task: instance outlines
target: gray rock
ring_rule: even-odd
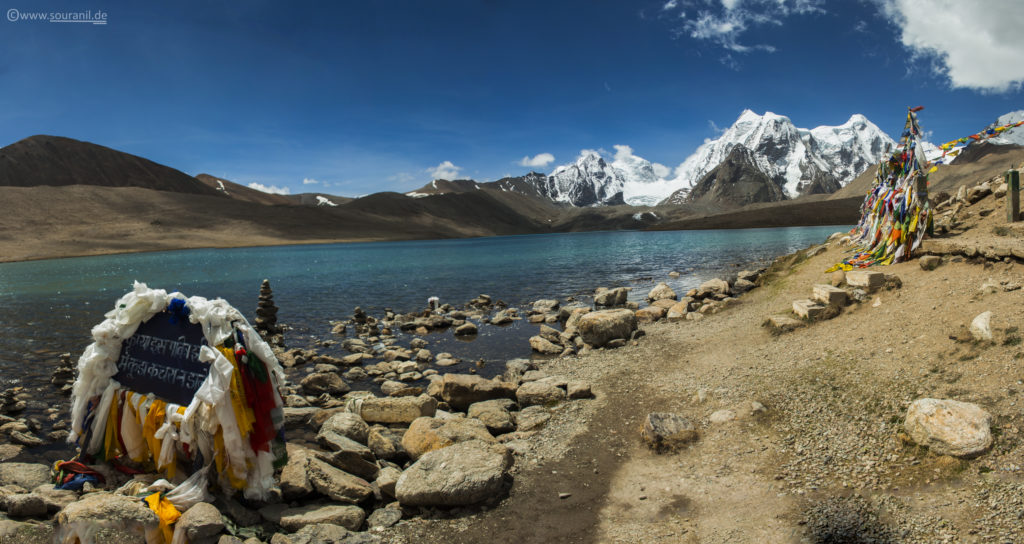
[[[478,327],[471,322],[467,322],[460,326],[457,326],[453,333],[457,336],[465,336],[474,335],[478,334]]]
[[[695,426],[686,418],[680,414],[668,413],[649,413],[645,420],[641,436],[650,447],[658,451],[673,450],[696,440],[698,436]]]
[[[414,397],[403,397],[367,398],[361,402],[360,414],[365,422],[372,423],[410,423],[418,417],[432,417],[436,411],[437,402],[434,398],[424,395]]]
[[[512,417],[509,411],[509,406],[515,404],[509,399],[494,399],[475,403],[469,406],[467,413],[467,417],[479,419],[487,428],[491,433],[496,435],[514,431],[516,427]]]
[[[977,341],[991,341],[993,338],[991,327],[991,321],[992,311],[987,311],[980,314],[973,319],[970,325],[970,332],[973,338]]]
[[[4,500],[5,507],[8,514],[13,517],[41,517],[47,515],[48,511],[47,505],[43,498],[33,493],[7,495]]]
[[[678,295],[666,283],[662,282],[657,285],[648,293],[647,298],[650,301],[665,300],[663,299],[676,300]]]
[[[321,411],[320,408],[309,406],[298,407],[288,406],[283,409],[283,418],[285,427],[295,427],[307,424],[311,416]]]
[[[549,355],[559,355],[564,349],[560,346],[555,344],[541,336],[534,336],[528,339],[532,350],[539,353]]]
[[[315,489],[309,478],[307,468],[309,459],[311,455],[308,449],[290,443],[286,445],[288,461],[282,471],[279,484],[283,497],[287,500],[293,500],[310,495]]]
[[[719,424],[728,422],[737,419],[737,414],[732,410],[727,409],[724,409],[713,412],[709,417],[709,421],[714,424]]]
[[[354,531],[359,529],[365,518],[365,513],[362,508],[352,505],[321,505],[314,504],[295,508],[289,508],[281,512],[280,525],[287,530],[295,532],[308,526],[321,524],[336,525]]]
[[[50,483],[50,470],[48,466],[42,464],[28,463],[17,463],[10,462],[6,463],[0,463],[0,486],[5,485],[17,485],[26,489],[33,489],[44,484]]]
[[[319,459],[314,458],[309,460],[307,468],[310,481],[318,492],[338,502],[359,503],[372,495],[372,489],[367,481],[342,471]]]
[[[409,506],[457,506],[474,504],[500,495],[504,490],[508,473],[513,463],[513,457],[504,446],[477,441],[469,441],[427,453],[403,473],[396,486],[397,498],[401,504]]]
[[[76,537],[83,542],[92,542],[92,537],[97,527],[106,528],[105,537],[114,542],[142,542],[146,533],[158,530],[159,520],[154,512],[143,502],[136,498],[104,492],[87,493],[79,500],[70,504],[59,512],[55,518],[55,523],[65,542],[74,542]]]
[[[542,299],[534,302],[532,306],[532,310],[537,313],[547,314],[553,312],[559,308],[559,301],[552,299]]]
[[[325,393],[334,396],[339,396],[343,395],[351,390],[349,386],[338,374],[331,372],[317,372],[309,375],[302,379],[300,383],[301,388],[306,394],[318,396]]]
[[[590,384],[584,382],[570,381],[567,385],[567,398],[572,399],[582,399],[593,398],[593,395]]]
[[[596,306],[603,306],[607,307],[624,305],[627,301],[630,288],[624,287],[620,287],[609,289],[601,287],[595,291],[594,301]]]
[[[934,255],[926,255],[919,258],[919,264],[921,269],[927,271],[935,270],[941,263],[941,257]]]
[[[637,322],[634,312],[628,309],[620,309],[616,310],[605,310],[590,312],[581,316],[576,325],[582,339],[585,343],[595,347],[601,347],[613,340],[618,339],[627,340],[637,328]]]
[[[399,508],[382,508],[376,510],[368,517],[367,522],[370,529],[391,527],[397,523],[402,519],[402,510]]]
[[[538,430],[544,426],[551,418],[550,412],[543,406],[539,405],[537,406],[531,406],[524,408],[517,413],[515,417],[517,425],[517,430],[522,432]]]
[[[725,280],[719,278],[715,278],[702,283],[697,289],[697,298],[705,298],[717,295],[727,295],[731,293],[729,285]]]
[[[754,282],[742,278],[738,278],[731,286],[731,291],[733,295],[739,295],[747,292],[751,290],[757,286]]]
[[[46,505],[49,512],[57,512],[79,499],[78,495],[75,491],[56,489],[52,483],[48,483],[39,486],[33,489],[32,493],[40,497]]]
[[[520,406],[525,407],[536,405],[546,405],[559,402],[565,399],[566,394],[564,390],[548,382],[540,381],[522,383],[515,393]]]
[[[375,478],[379,469],[371,449],[351,439],[336,433],[321,431],[317,438],[319,443],[331,453],[317,452],[317,457],[346,472],[371,480]]]
[[[401,442],[401,435],[392,430],[385,427],[376,426],[371,429],[368,440],[368,446],[371,450],[376,458],[394,461],[399,461],[409,457]]]
[[[194,543],[203,542],[208,540],[213,541],[212,537],[221,533],[225,527],[219,510],[211,504],[200,501],[184,512],[175,525],[175,532],[182,531],[187,538],[187,542]]]
[[[365,444],[368,438],[370,427],[359,415],[345,411],[340,411],[331,415],[323,424],[320,428],[320,433],[333,432],[341,435],[360,443]]]
[[[513,398],[515,394],[515,386],[509,382],[493,380],[488,380],[477,375],[463,374],[445,374],[442,379],[440,387],[440,398],[454,408],[460,410],[465,410],[473,403],[500,398]]]
[[[992,445],[992,437],[990,429],[991,415],[980,407],[974,404],[945,399],[922,398],[915,401],[909,407],[904,425],[907,432],[917,444],[928,447],[931,451],[939,455],[949,455],[957,457],[971,457],[986,451]]]
[[[395,497],[395,487],[399,478],[400,478],[402,471],[396,468],[388,466],[381,469],[375,482],[378,487],[385,496],[391,497]]]
[[[246,542],[237,537],[232,535],[228,535],[224,534],[226,535],[221,535],[219,539],[217,540],[217,544],[244,544]]]

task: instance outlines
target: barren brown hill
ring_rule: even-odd
[[[980,143],[969,147],[949,165],[940,165],[937,171],[929,175],[929,190],[933,195],[942,192],[953,192],[962,185],[969,183],[975,183],[980,179],[989,179],[996,176],[1000,176],[1011,167],[1019,167],[1024,160],[1024,147],[1015,145],[995,145],[988,143]],[[840,199],[858,196],[862,198],[866,194],[874,179],[876,169],[871,167],[846,186],[830,196],[831,199]]]
[[[185,173],[140,157],[95,144],[57,136],[37,135],[16,142],[0,149],[0,186],[11,186],[20,187],[86,185],[113,187],[137,187],[163,191],[216,196],[221,194]]]

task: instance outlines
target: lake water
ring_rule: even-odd
[[[75,359],[90,341],[90,330],[137,279],[153,287],[211,298],[222,297],[252,319],[261,280],[270,279],[281,322],[291,327],[284,338],[289,347],[308,347],[330,336],[330,321],[348,318],[356,305],[378,316],[385,307],[402,313],[422,309],[431,295],[458,306],[483,293],[518,307],[540,298],[588,297],[597,286],[635,286],[630,298],[639,301],[657,281],[666,281],[680,293],[708,279],[766,263],[779,255],[823,241],[829,234],[849,226],[762,229],[649,232],[597,232],[430,241],[339,244],[175,251],[0,264],[0,388],[21,385],[40,391],[36,408],[50,405],[48,378],[61,352],[71,352]],[[509,327],[482,326],[480,335],[471,342],[457,342],[449,331],[428,336],[432,352],[448,351],[463,359],[499,361],[531,355],[526,338],[534,334],[537,326],[519,322]],[[672,270],[682,273],[677,279],[667,277]],[[335,345],[320,352],[341,349]]]

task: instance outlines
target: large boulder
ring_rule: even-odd
[[[59,512],[55,518],[57,529],[57,542],[93,542],[95,533],[103,530],[105,539],[114,542],[153,542],[162,537],[159,533],[159,519],[146,503],[134,497],[103,492],[85,494],[80,500],[70,504]]]
[[[546,405],[556,403],[565,399],[566,395],[565,390],[547,381],[529,381],[521,385],[516,392],[516,397],[518,402],[521,407],[526,407],[536,405]]]
[[[719,278],[715,278],[702,283],[697,289],[697,294],[698,298],[704,298],[716,295],[727,295],[731,292],[728,282]]]
[[[328,418],[320,428],[320,433],[336,433],[363,444],[366,444],[370,428],[368,424],[358,415],[347,411],[341,411],[335,413]]]
[[[302,390],[307,394],[317,396],[326,393],[332,396],[339,396],[343,395],[351,390],[348,384],[337,374],[333,372],[315,372],[302,379],[300,383]]]
[[[396,486],[396,495],[400,503],[407,506],[458,506],[474,504],[500,495],[505,489],[507,474],[513,463],[512,455],[504,446],[478,441],[469,441],[427,453],[403,473]]]
[[[910,437],[919,445],[926,446],[936,454],[960,457],[971,457],[986,451],[991,445],[993,439],[990,431],[991,415],[980,407],[974,404],[945,399],[922,398],[915,401],[909,406],[904,426]]]
[[[454,408],[458,410],[466,410],[472,403],[501,398],[515,398],[515,387],[512,383],[496,380],[488,380],[477,375],[465,374],[445,374],[441,381],[440,392],[440,398]]]
[[[564,348],[541,336],[534,336],[529,339],[529,341],[532,351],[547,355],[557,355],[561,353]]]
[[[615,339],[628,340],[637,328],[637,322],[634,311],[627,309],[595,311],[582,315],[576,325],[582,339],[585,343],[595,347],[600,347]]]
[[[474,440],[490,443],[496,442],[484,423],[478,419],[470,418],[463,418],[441,419],[424,417],[414,421],[404,435],[402,439],[402,444],[409,456],[414,460],[431,451],[448,447],[454,444]]]
[[[677,295],[667,283],[662,282],[657,285],[648,293],[647,298],[650,301],[665,300],[663,299],[673,300],[677,299]]]
[[[8,463],[0,463],[0,486],[9,485],[16,485],[28,490],[33,489],[41,485],[51,482],[49,467],[43,464],[29,463],[20,463],[10,462]]]
[[[431,417],[436,413],[437,401],[433,398],[426,395],[402,397],[371,397],[361,400],[360,414],[363,420],[369,423],[381,423],[385,424],[400,423],[408,424],[420,417]]]
[[[478,419],[483,422],[489,431],[494,434],[500,434],[514,431],[516,427],[509,408],[514,406],[514,401],[507,399],[495,399],[476,403],[469,406],[467,413],[468,417]]]
[[[316,453],[318,457],[327,461],[334,466],[352,474],[369,479],[374,479],[379,469],[373,454],[370,448],[345,436],[332,431],[321,430],[317,437],[318,443],[331,453],[321,452]]]
[[[595,305],[608,307],[613,306],[620,306],[626,303],[630,289],[626,287],[620,287],[609,289],[601,287],[595,291],[594,300]]]
[[[280,524],[284,529],[294,532],[299,531],[305,527],[312,525],[324,524],[337,525],[353,531],[359,529],[365,518],[365,513],[362,508],[352,505],[326,505],[313,504],[295,508],[288,508],[281,512]]]
[[[335,501],[349,503],[358,503],[370,497],[373,493],[369,482],[338,469],[319,459],[310,458],[307,467],[310,481],[319,493],[330,498]]]
[[[314,488],[310,480],[307,468],[311,453],[307,449],[289,442],[286,446],[288,461],[281,473],[279,485],[283,496],[286,500],[292,500],[307,496],[313,492]]]

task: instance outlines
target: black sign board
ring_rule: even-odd
[[[172,313],[165,311],[157,314],[139,326],[135,334],[123,341],[120,357],[117,362],[118,373],[113,377],[124,387],[132,391],[143,394],[152,393],[166,402],[187,406],[209,373],[209,365],[199,360],[200,349],[206,342],[200,325],[191,323],[186,319],[173,317]]]

